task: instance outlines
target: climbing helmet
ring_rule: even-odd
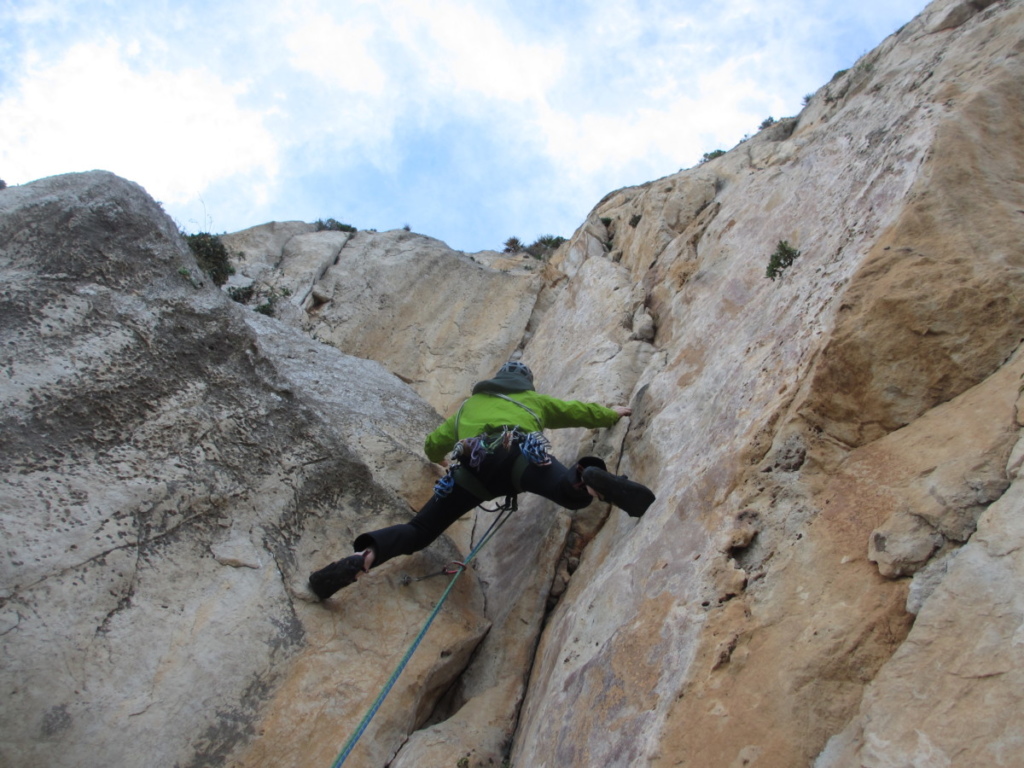
[[[533,377],[532,370],[522,362],[514,361],[507,362],[500,368],[499,373],[504,373],[506,372],[521,375],[530,381],[531,385],[533,382]]]

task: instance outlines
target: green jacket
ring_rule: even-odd
[[[613,426],[620,418],[619,413],[600,404],[561,400],[529,389],[515,389],[529,385],[525,379],[518,378],[522,385],[508,377],[500,377],[479,383],[474,388],[472,396],[464,402],[459,412],[446,419],[440,426],[427,436],[424,447],[425,454],[432,462],[440,462],[454,447],[459,440],[486,433],[491,434],[500,433],[504,426],[517,426],[528,432],[573,427],[600,428]],[[521,406],[495,395],[499,393],[524,405],[536,414],[537,419]],[[456,419],[459,423],[456,435]]]

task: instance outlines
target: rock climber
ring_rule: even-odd
[[[655,499],[653,492],[643,485],[608,472],[603,459],[585,456],[568,468],[549,453],[543,430],[575,427],[606,428],[632,413],[629,407],[561,400],[534,391],[533,372],[523,362],[511,361],[504,364],[492,379],[478,382],[457,412],[426,437],[424,451],[432,462],[449,464],[447,474],[436,483],[434,495],[410,522],[358,535],[354,543],[355,553],[314,572],[309,577],[309,586],[321,601],[354,582],[358,576],[398,555],[408,555],[427,547],[453,523],[480,503],[523,491],[535,493],[573,511],[586,507],[595,497],[615,505],[634,517],[641,517]]]

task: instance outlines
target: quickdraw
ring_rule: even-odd
[[[399,581],[402,586],[407,586],[414,583],[440,576],[450,576],[458,573],[467,567],[466,563],[459,561],[451,561],[440,570],[436,572],[417,577],[413,577],[407,574],[403,574]]]
[[[540,432],[531,432],[526,434],[520,443],[520,450],[532,464],[539,466],[547,466],[551,464],[550,448],[550,444],[546,437]]]

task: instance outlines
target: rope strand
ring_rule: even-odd
[[[457,563],[458,568],[419,633],[410,646],[373,704],[342,749],[331,768],[340,768],[353,750],[356,744],[381,706],[433,622],[454,586],[458,578],[483,547],[511,515],[515,510],[515,505],[507,505],[495,519],[480,541],[472,550],[463,563]]]

